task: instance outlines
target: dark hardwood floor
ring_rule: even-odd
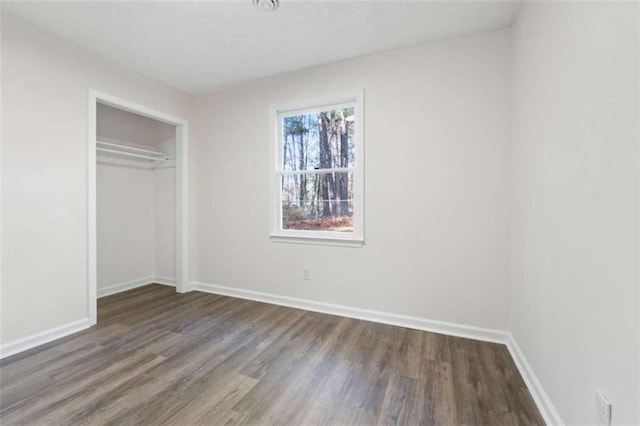
[[[317,424],[365,425],[386,424],[427,425],[487,425],[544,424],[505,346],[209,294],[194,292],[178,295],[172,287],[151,285],[98,300],[98,326],[2,361],[0,371],[0,424],[111,424],[115,425],[266,424],[310,425]]]

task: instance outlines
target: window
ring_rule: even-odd
[[[275,241],[288,242],[317,243],[357,246],[363,245],[363,127],[362,123],[363,111],[362,92],[348,95],[272,107],[272,121],[275,125],[274,158],[272,185],[273,190],[272,199],[273,209],[271,238]]]

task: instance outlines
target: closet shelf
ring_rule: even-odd
[[[163,162],[172,160],[175,158],[163,152],[149,150],[125,145],[117,144],[111,142],[97,141],[97,151],[112,154],[114,154],[131,157],[138,159]]]

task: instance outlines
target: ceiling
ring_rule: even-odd
[[[242,82],[443,38],[459,36],[511,26],[520,6],[519,1],[476,0],[472,1],[373,1],[281,0],[281,8],[275,12],[265,12],[253,7],[252,0],[230,0],[226,1],[93,1],[71,2],[56,1],[36,2],[2,1],[2,10],[48,32],[168,85],[192,94],[202,94]]]

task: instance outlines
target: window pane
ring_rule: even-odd
[[[352,172],[319,174],[313,173],[294,175],[282,175],[282,229],[349,232],[353,232],[353,179]]]
[[[284,171],[301,170],[306,170],[353,167],[355,155],[354,150],[354,106],[349,108],[333,109],[302,114],[283,118],[281,123],[283,140],[282,165]]]

